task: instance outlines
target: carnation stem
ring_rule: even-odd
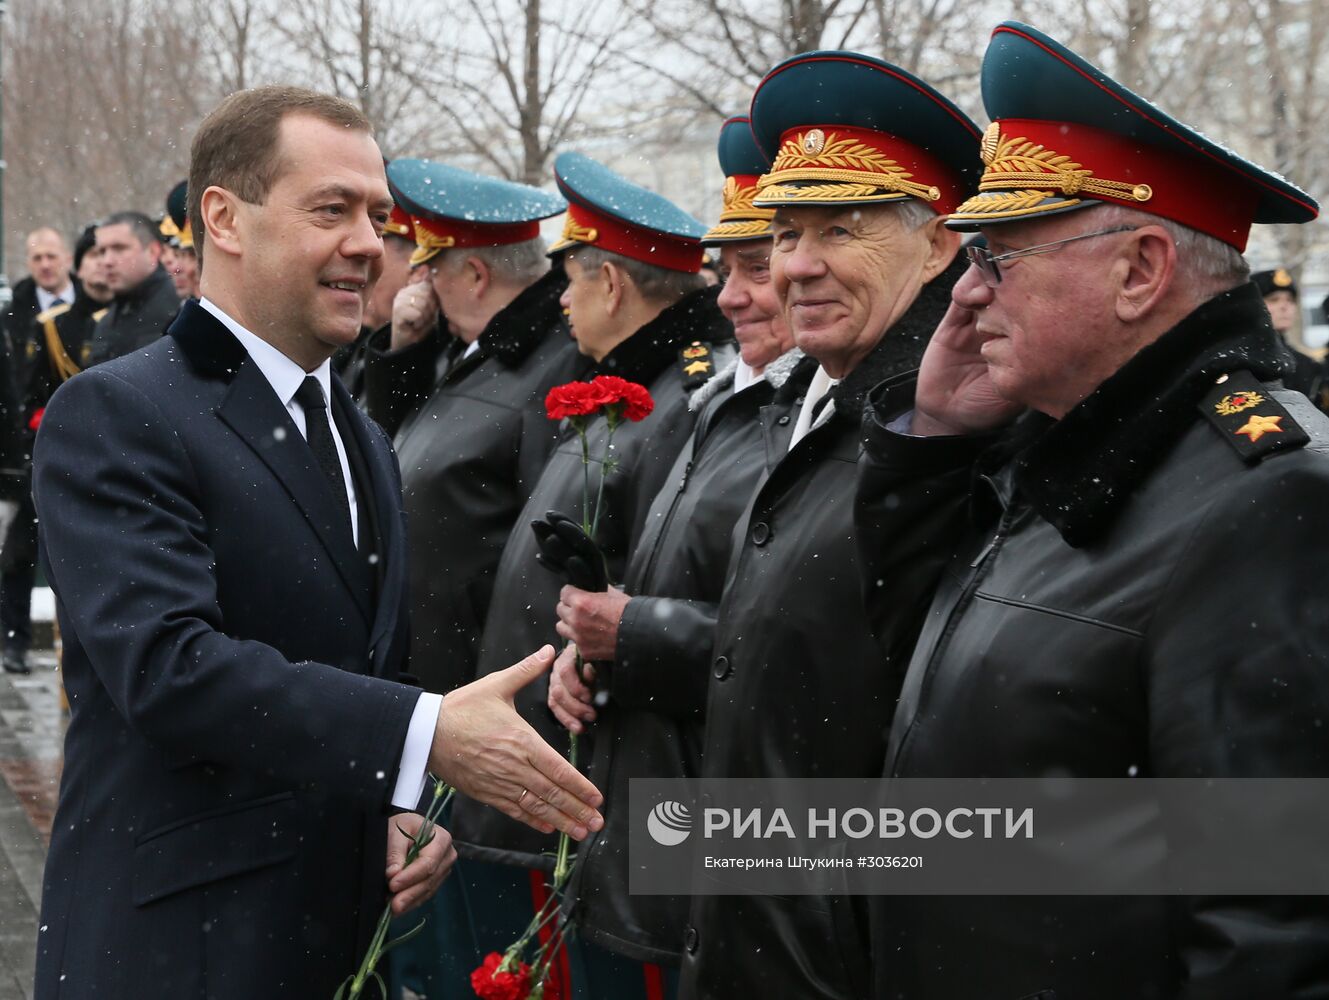
[[[583,473],[582,529],[594,540],[594,529],[588,522],[587,514],[589,509],[590,499],[590,461],[588,437],[584,423],[576,424],[582,450]]]
[[[571,841],[568,833],[560,833],[556,863],[553,878],[553,889],[555,895],[561,891],[565,884],[570,873],[570,853]],[[577,763],[578,736],[574,733],[569,733],[569,751],[568,758],[571,765],[576,769]]]
[[[607,417],[607,433],[604,454],[600,463],[600,473],[594,510],[588,533],[591,539],[595,540],[600,520],[601,511],[606,475],[607,464],[610,458],[610,453],[617,422],[610,413]]]
[[[345,1000],[357,1000],[371,978],[375,978],[375,969],[382,957],[392,945],[384,947],[392,918],[391,903],[384,908],[369,946],[357,971],[342,988],[350,987]],[[403,868],[407,867],[416,860],[423,848],[432,841],[438,817],[452,797],[454,790],[431,775],[434,786],[432,798],[421,825],[408,848]],[[423,927],[423,919],[418,927]],[[399,938],[395,944],[405,938]]]

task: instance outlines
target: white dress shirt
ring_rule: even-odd
[[[758,374],[740,358],[736,362],[732,391],[735,395],[756,384],[762,380],[762,376]]]
[[[201,298],[200,305],[220,321],[239,341],[287,410],[301,434],[307,438],[307,423],[304,408],[293,398],[307,375],[312,375],[318,380],[328,404],[325,418],[329,422],[347,492],[352,533],[357,547],[359,542],[356,493],[345,448],[331,413],[332,402],[330,361],[324,361],[315,371],[307,373],[303,368],[272,345],[246,329],[206,298]],[[426,780],[426,768],[442,699],[440,695],[424,692],[418,698],[409,726],[391,802],[397,808],[414,809],[422,796]]]
[[[40,312],[44,312],[50,308],[57,298],[64,303],[72,305],[76,294],[71,280],[65,287],[57,292],[50,292],[40,286],[36,286],[36,294]]]
[[[805,393],[803,405],[796,422],[789,446],[790,452],[814,427],[819,426],[830,418],[828,411],[834,405],[831,401],[813,420],[813,412],[816,405],[839,381],[830,377],[823,367],[819,366]]]

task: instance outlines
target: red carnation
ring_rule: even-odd
[[[547,414],[550,419],[555,420],[592,414],[598,411],[603,402],[589,382],[571,382],[549,389],[545,402]]]
[[[471,984],[477,997],[483,1000],[526,1000],[531,990],[530,969],[525,963],[518,962],[513,972],[499,971],[504,956],[492,951],[485,959],[483,965],[471,973]]]
[[[640,421],[652,412],[654,403],[649,391],[643,386],[617,376],[602,375],[596,377],[591,384],[597,387],[607,404],[624,403],[623,417],[631,421]]]

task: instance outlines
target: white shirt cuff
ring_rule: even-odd
[[[425,789],[427,767],[443,697],[438,694],[425,692],[419,696],[409,724],[394,790],[391,799],[391,805],[396,808],[413,811],[417,808]]]

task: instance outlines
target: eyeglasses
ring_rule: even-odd
[[[1136,227],[1123,226],[1091,232],[994,256],[986,246],[970,246],[965,249],[969,261],[979,270],[988,286],[995,288],[1001,283],[1001,271],[997,263],[1017,258],[1050,252],[1056,248],[1067,243],[1103,235],[1134,231]]]

